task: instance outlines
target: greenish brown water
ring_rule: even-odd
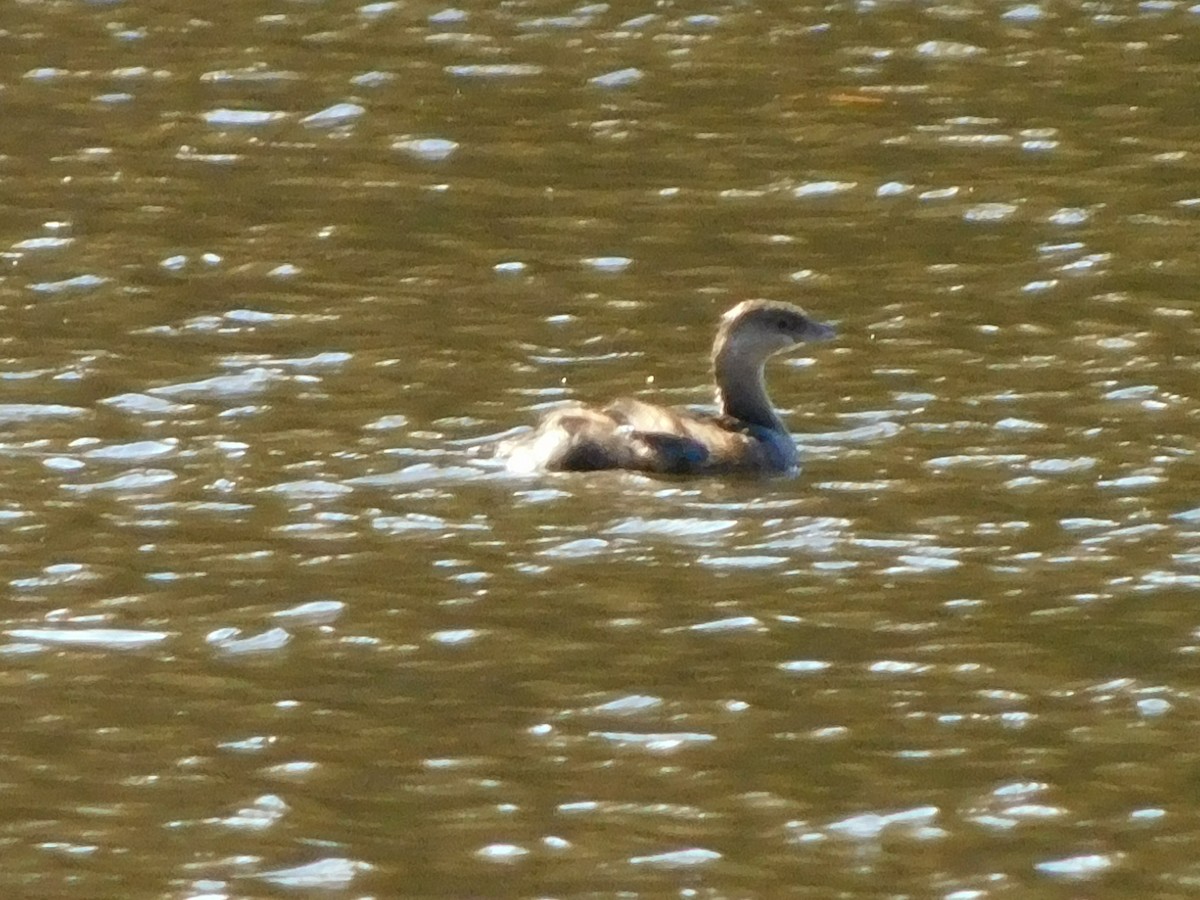
[[[1200,8],[1154,0],[1139,4],[838,4],[823,6],[508,3],[451,10],[437,5],[18,3],[0,20],[0,538],[5,594],[0,666],[6,714],[0,749],[0,897],[933,897],[1190,896],[1196,889],[1200,514],[1197,292]],[[708,401],[707,346],[721,310],[752,296],[792,300],[839,326],[839,340],[772,365],[770,385],[805,451],[798,479],[658,480],[614,473],[515,479],[477,462],[466,447],[534,420],[549,404],[628,393],[682,405]]]

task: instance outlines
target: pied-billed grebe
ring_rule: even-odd
[[[798,306],[780,302],[754,300],[740,303],[723,315],[712,350],[718,414],[705,415],[654,405],[630,398],[621,398],[601,408],[572,405],[551,411],[532,432],[496,444],[494,452],[512,471],[625,469],[670,474],[736,473],[781,473],[795,468],[797,461],[796,445],[772,405],[765,388],[763,372],[767,358],[802,341],[830,339],[836,332],[831,326],[810,319]]]

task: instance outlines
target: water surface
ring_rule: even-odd
[[[4,895],[57,897],[512,896],[1184,896],[1200,877],[1194,855],[1200,500],[1197,483],[1197,12],[1180,3],[764,6],[510,3],[460,9],[413,3],[242,6],[27,3],[11,9],[0,34],[2,310],[0,384],[6,727],[0,824]],[[800,302],[841,336],[772,365],[769,382],[805,453],[799,478],[678,480],[609,473],[512,478],[467,452],[561,402],[627,394],[686,406],[710,401],[706,356],[716,318],[738,299],[761,296]]]

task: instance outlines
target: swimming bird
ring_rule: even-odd
[[[620,398],[600,408],[574,404],[553,410],[530,432],[495,444],[494,455],[515,472],[623,469],[665,474],[784,473],[794,469],[799,458],[793,439],[770,401],[764,382],[764,366],[770,357],[803,341],[831,339],[836,333],[832,326],[815,321],[797,306],[777,301],[749,300],[732,307],[721,319],[712,350],[717,413],[705,414],[660,406],[631,398]]]

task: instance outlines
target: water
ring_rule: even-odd
[[[0,287],[0,519],[4,549],[3,894],[22,897],[597,896],[1138,896],[1186,893],[1196,880],[1193,758],[1200,542],[1196,447],[1196,13],[1184,4],[760,7],[755,6],[289,4],[275,8],[20,4],[2,22],[0,170],[6,190]],[[768,380],[805,453],[797,479],[657,479],[617,473],[512,478],[471,456],[470,445],[529,423],[555,403],[628,394],[686,406],[709,401],[706,353],[720,311],[752,295],[791,300],[839,326],[840,338],[772,364]]]

